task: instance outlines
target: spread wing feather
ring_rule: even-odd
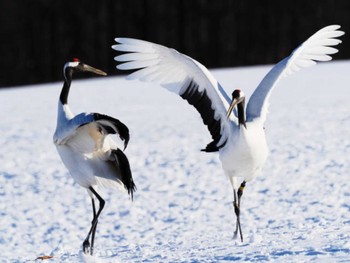
[[[126,38],[115,38],[117,44],[111,47],[118,51],[127,53],[115,57],[115,61],[123,62],[116,67],[121,70],[136,70],[127,76],[127,79],[132,80],[136,79],[147,82],[154,82],[179,95],[195,107],[201,116],[211,135],[213,140],[204,151],[215,151],[224,146],[227,140],[232,124],[237,126],[237,119],[233,115],[231,121],[226,119],[226,113],[230,103],[230,99],[211,73],[202,65],[193,59],[170,48],[149,42],[141,40]]]
[[[252,121],[259,118],[263,122],[265,121],[268,110],[268,100],[271,92],[281,78],[285,77],[301,69],[315,65],[317,61],[328,61],[332,59],[331,55],[339,51],[333,47],[341,43],[341,40],[336,39],[344,34],[344,32],[339,30],[340,26],[336,25],[332,25],[323,28],[310,37],[305,42],[292,52],[290,56],[284,59],[274,66],[264,78],[254,92],[251,97],[247,105],[247,121]]]

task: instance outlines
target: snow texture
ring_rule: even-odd
[[[246,187],[242,200],[242,225],[245,241],[232,240],[235,220],[232,204],[232,190],[228,179],[224,176],[217,153],[199,152],[211,139],[196,110],[177,96],[155,85],[125,80],[119,77],[105,77],[81,81],[73,81],[69,103],[74,112],[100,112],[117,118],[127,124],[131,132],[131,138],[126,153],[130,161],[137,190],[132,203],[126,193],[105,189],[99,191],[106,200],[106,206],[100,218],[96,239],[94,256],[84,256],[81,251],[81,246],[90,226],[92,211],[88,193],[74,182],[63,165],[52,142],[56,121],[57,102],[62,83],[58,83],[10,89],[0,91],[1,118],[0,133],[0,262],[34,262],[38,256],[53,255],[46,262],[246,262],[260,261],[281,262],[350,262],[350,120],[349,61],[319,64],[282,80],[270,98],[271,105],[266,124],[270,155],[262,173]],[[271,67],[256,67],[216,70],[211,71],[230,95],[234,88],[243,89],[248,97]]]

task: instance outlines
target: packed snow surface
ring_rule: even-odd
[[[83,256],[81,246],[91,224],[92,214],[90,199],[86,191],[74,182],[63,165],[52,142],[52,136],[55,129],[57,102],[62,83],[0,90],[1,119],[0,134],[0,262],[34,262],[37,257],[45,255],[54,257],[43,262],[246,262],[257,261],[294,262],[350,262],[350,89],[349,61],[319,64],[282,80],[270,98],[270,111],[265,125],[270,154],[262,173],[246,187],[242,200],[242,223],[244,242],[232,239],[235,225],[232,190],[228,179],[224,176],[217,153],[205,153],[200,151],[211,139],[197,111],[179,97],[158,86],[135,81],[127,81],[120,77],[102,77],[94,79],[73,81],[69,101],[73,112],[99,112],[118,118],[128,126],[131,132],[130,143],[125,152],[130,161],[137,190],[133,203],[125,192],[100,188],[99,192],[106,200],[106,206],[100,218],[95,243],[95,256]],[[212,70],[229,95],[236,88],[242,89],[248,97],[271,66]]]

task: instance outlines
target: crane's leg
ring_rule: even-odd
[[[97,220],[95,225],[92,231],[91,238],[91,255],[93,254],[94,242],[96,230],[98,222],[98,220]],[[93,198],[92,197],[92,202],[93,214],[93,218],[97,217],[96,216],[96,213],[95,202]],[[93,220],[92,223],[93,225]]]
[[[94,201],[93,204],[94,216],[93,218],[92,225],[86,238],[83,243],[83,252],[86,254],[93,254],[93,248],[95,233],[99,216],[100,216],[102,210],[103,210],[105,203],[105,202],[101,196],[91,187],[89,187],[89,189],[92,193],[99,201],[99,209],[96,214],[96,209],[94,209]],[[91,243],[91,246],[89,240],[90,236],[93,232]]]
[[[238,230],[239,232],[242,243],[243,241],[243,237],[240,220],[240,204],[241,198],[243,194],[243,191],[247,182],[243,181],[240,186],[236,194],[236,190],[234,188],[234,201],[233,203],[234,209],[236,216],[236,229],[234,233],[234,238],[236,238],[238,234]]]

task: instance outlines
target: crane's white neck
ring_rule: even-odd
[[[64,104],[63,106],[60,100],[58,103],[57,119],[57,123],[60,123],[65,122],[73,118],[74,116],[74,115],[71,111],[68,105],[69,104]]]

